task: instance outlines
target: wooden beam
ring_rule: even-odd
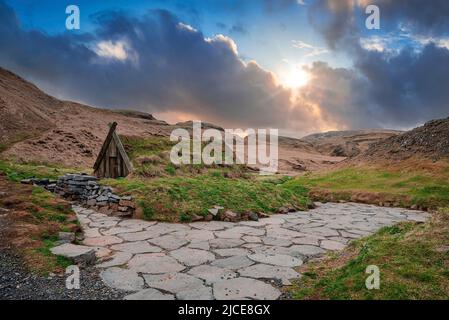
[[[133,169],[132,163],[131,163],[129,158],[120,139],[116,132],[113,132],[113,139],[116,145],[118,151],[122,157],[124,165],[125,165],[128,171],[128,173],[132,171]]]
[[[103,144],[99,154],[94,165],[94,171],[97,171],[98,168],[101,163],[101,161],[103,158],[106,152],[115,132],[116,126],[117,128],[117,124],[116,122],[112,122],[114,123],[110,124],[110,128],[105,140]]]

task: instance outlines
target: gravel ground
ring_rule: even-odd
[[[80,280],[80,289],[67,290],[65,286],[66,276],[63,274],[50,277],[44,277],[31,274],[24,268],[20,257],[10,249],[0,249],[0,300],[111,300],[122,299],[125,293],[111,289],[104,285],[98,275],[98,271],[94,268],[81,269]]]

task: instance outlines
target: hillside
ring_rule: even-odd
[[[0,150],[3,158],[10,158],[23,162],[49,163],[69,167],[92,167],[107,131],[108,124],[114,121],[118,123],[118,131],[120,135],[144,138],[158,136],[168,137],[174,128],[191,128],[191,121],[170,125],[164,121],[155,119],[152,115],[141,111],[100,109],[69,101],[62,101],[48,95],[34,85],[11,72],[0,68]],[[381,130],[366,130],[362,131],[333,132],[311,135],[301,139],[279,137],[279,167],[281,173],[294,174],[309,170],[319,170],[330,167],[338,163],[367,149],[369,143],[397,134],[395,131]],[[204,122],[203,129],[213,128],[224,130],[220,126]]]
[[[385,160],[405,160],[415,158],[422,158],[434,161],[449,158],[449,118],[444,119],[433,120],[426,123],[422,126],[396,136],[374,143],[364,152],[354,159],[354,161],[363,162],[377,162]]]
[[[321,153],[341,157],[353,157],[367,150],[370,144],[392,137],[396,136],[401,133],[400,131],[379,129],[366,129],[364,130],[338,131],[328,131],[330,132],[312,134],[302,138],[301,140],[312,145],[315,150]]]
[[[32,161],[48,163],[56,163],[63,166],[78,167],[90,167],[93,163],[107,132],[108,123],[115,121],[119,123],[118,132],[123,135],[137,135],[141,136],[162,135],[168,135],[172,128],[167,124],[137,112],[124,112],[93,108],[82,104],[59,100],[46,94],[32,84],[4,69],[0,69],[0,151],[4,150],[2,157],[13,158],[19,161]]]

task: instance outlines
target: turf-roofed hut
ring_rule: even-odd
[[[111,178],[126,177],[131,172],[133,168],[120,139],[116,132],[117,123],[115,122],[109,125],[110,129],[94,165],[94,174],[100,178]]]

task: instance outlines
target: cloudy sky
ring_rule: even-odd
[[[0,0],[0,66],[11,70],[30,80],[52,95],[100,107],[143,110],[170,122],[199,119],[234,128],[280,128],[284,134],[299,135],[319,131],[366,128],[384,128],[407,129],[431,119],[449,117],[449,0],[205,0],[124,0],[106,1],[92,0],[64,1]],[[71,31],[65,29],[65,9],[68,4],[77,4],[81,12],[81,30]],[[365,26],[367,4],[375,4],[381,9],[380,30],[368,30]]]

